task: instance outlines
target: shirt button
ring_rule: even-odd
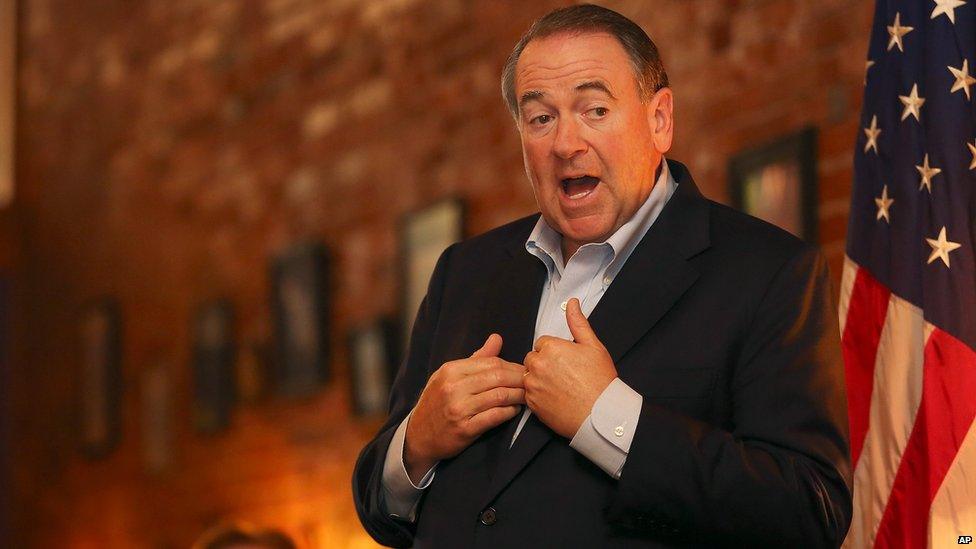
[[[610,285],[611,283],[611,278],[609,277],[605,277],[603,280],[603,284],[606,286]]]
[[[560,304],[560,308],[564,311],[567,311],[568,301],[564,301]]]
[[[490,526],[496,523],[497,518],[496,511],[493,507],[489,507],[483,511],[480,515],[480,521],[483,525]]]
[[[625,431],[624,430],[623,426],[618,426],[614,428],[614,433],[617,437],[621,437],[623,436]]]

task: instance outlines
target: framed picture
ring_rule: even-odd
[[[0,2],[0,208],[6,207],[12,202],[14,193],[14,174],[16,81],[17,11],[17,0]]]
[[[165,471],[171,463],[172,443],[172,415],[173,411],[172,402],[173,397],[169,361],[159,360],[143,370],[141,381],[142,439],[143,460],[146,473],[157,474]]]
[[[406,215],[401,221],[401,235],[400,252],[403,276],[401,298],[401,326],[399,350],[404,353],[413,327],[413,322],[425,295],[429,281],[440,255],[447,247],[464,238],[465,212],[464,203],[459,199],[453,198],[440,201],[418,211]]]
[[[816,239],[817,225],[816,152],[817,142],[815,128],[809,127],[798,132],[756,149],[743,152],[732,158],[729,167],[730,196],[733,206],[751,215],[761,218],[782,228],[801,238],[811,241]]]
[[[79,320],[80,361],[79,392],[80,414],[80,443],[83,453],[92,458],[104,457],[118,444],[121,433],[121,317],[118,305],[114,300],[107,298],[93,302],[82,309]]]
[[[232,304],[228,300],[220,299],[206,303],[199,308],[194,320],[192,361],[193,365],[194,395],[193,420],[195,428],[201,433],[210,434],[218,432],[226,428],[229,424],[231,409],[235,399],[235,374],[234,367],[235,351],[233,325],[234,317]]]
[[[348,339],[349,359],[351,378],[353,407],[356,414],[362,416],[378,416],[386,414],[390,390],[397,367],[396,355],[397,351],[397,330],[393,321],[389,319],[383,319],[368,324],[352,331]]]
[[[278,393],[285,396],[309,396],[331,377],[330,351],[330,301],[329,290],[331,282],[329,258],[324,246],[317,243],[305,243],[297,245],[275,260],[272,266],[272,306],[277,355],[274,365],[274,383]]]

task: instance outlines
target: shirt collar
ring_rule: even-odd
[[[609,244],[612,250],[611,269],[617,271],[645,234],[675,190],[676,185],[665,160],[662,155],[661,162],[662,169],[648,197],[635,214],[604,242],[598,244]],[[563,265],[561,246],[562,235],[554,229],[540,216],[525,244],[526,250],[543,260],[551,276],[553,268],[561,274]]]

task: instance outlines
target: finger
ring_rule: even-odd
[[[566,341],[562,339],[552,336],[544,335],[539,337],[536,341],[534,345],[533,350],[539,352],[543,351],[546,347],[550,346],[559,342]]]
[[[582,312],[578,298],[573,298],[568,301],[566,312],[566,320],[571,333],[576,343],[591,346],[596,346],[603,347],[602,343],[592,329],[586,317]]]
[[[506,366],[482,371],[478,373],[467,376],[457,384],[460,394],[469,395],[477,394],[498,387],[522,388],[523,384],[522,380],[525,369],[520,366],[513,368]]]
[[[525,394],[524,390],[520,388],[497,387],[472,396],[466,402],[468,415],[472,416],[494,407],[500,407],[514,405],[521,405],[525,404]]]
[[[474,357],[461,359],[449,362],[444,365],[447,369],[444,375],[448,375],[452,378],[456,378],[480,373],[484,371],[497,368],[517,370],[521,370],[522,366],[520,364],[507,361],[498,357]]]
[[[491,333],[488,337],[482,347],[475,351],[471,356],[472,358],[485,357],[495,357],[500,353],[502,346],[502,337],[496,333]]]
[[[485,410],[469,418],[467,422],[469,433],[473,436],[478,436],[486,431],[503,423],[516,416],[522,410],[521,406],[511,405],[513,406],[496,407]]]

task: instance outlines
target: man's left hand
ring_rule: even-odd
[[[588,417],[596,400],[617,375],[611,356],[593,331],[582,311],[578,299],[574,298],[567,303],[566,318],[574,342],[551,336],[542,336],[535,343],[534,350],[527,354],[524,361],[526,372],[524,380],[525,398],[527,405],[540,420],[561,436],[571,439],[575,435],[583,421]]]

